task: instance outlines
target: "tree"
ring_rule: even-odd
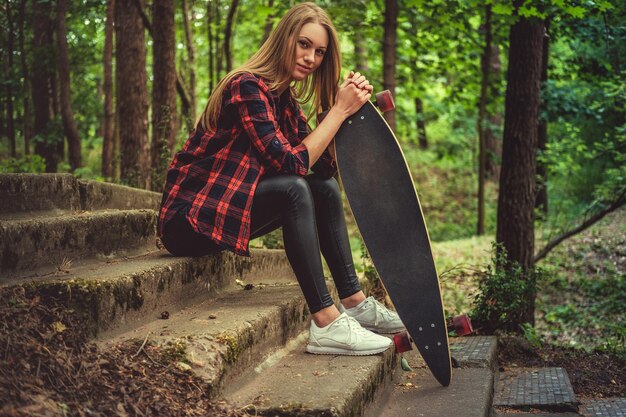
[[[505,118],[503,142],[503,156],[498,203],[496,241],[501,243],[506,251],[509,264],[499,266],[507,270],[515,263],[519,264],[524,272],[529,272],[533,265],[534,235],[534,215],[537,132],[544,26],[541,21],[519,16],[517,21],[510,29],[509,62],[505,103]],[[527,308],[522,317],[523,322],[534,324],[534,293],[526,301]],[[516,0],[515,7],[519,8],[523,1]]]
[[[231,49],[232,33],[234,17],[240,0],[232,0],[227,17],[225,29],[224,34],[224,53],[226,61],[226,71],[227,73],[231,71],[233,66],[232,63],[232,53]]]
[[[146,84],[146,54],[144,34],[144,27],[139,10],[132,2],[120,1],[115,3],[116,73],[117,110],[121,152],[121,180],[129,185],[137,187],[146,187],[148,178],[146,149],[148,128],[147,124],[148,116],[148,106]]]
[[[6,133],[9,140],[11,152],[11,156],[16,157],[16,140],[14,122],[14,109],[13,105],[14,101],[13,92],[14,75],[13,60],[15,37],[12,12],[11,11],[11,3],[7,0],[5,1],[5,9],[8,29],[6,50],[7,54],[7,70],[8,78],[5,82],[6,88],[6,99],[7,111],[6,109],[7,120]]]
[[[477,123],[479,148],[478,175],[478,206],[477,235],[484,235],[484,225],[485,205],[484,196],[486,176],[486,163],[487,157],[485,131],[484,126],[487,106],[491,56],[492,48],[492,39],[491,18],[492,14],[491,5],[485,6],[485,19],[482,27],[485,34],[485,42],[481,59],[481,67],[482,77],[479,101],[479,109]]]
[[[543,162],[538,161],[537,166],[537,189],[535,207],[543,212],[544,216],[548,214],[547,175],[547,168]],[[541,70],[541,82],[542,90],[547,89],[548,73],[549,43],[548,29],[549,31],[550,20],[546,20],[546,35],[543,39],[543,48]],[[546,115],[542,114],[539,119],[538,126],[538,151],[542,154],[546,152],[548,137],[548,128]],[[540,109],[545,110],[545,105],[542,100]]]
[[[107,6],[105,28],[105,38],[103,58],[103,73],[104,79],[103,83],[104,97],[104,113],[103,122],[102,175],[106,179],[113,178],[114,174],[113,169],[113,153],[115,137],[115,115],[113,105],[113,83],[112,70],[113,48],[113,37],[115,9],[115,0],[107,0]]]
[[[189,6],[187,0],[182,0],[182,8],[183,24],[185,36],[187,53],[187,61],[186,65],[188,76],[188,86],[187,90],[189,95],[190,107],[188,114],[185,114],[187,128],[190,128],[196,122],[196,110],[197,106],[196,87],[195,54],[194,40],[192,27],[194,18],[192,11],[190,14]]]
[[[22,0],[20,3],[19,18],[19,39],[20,57],[23,81],[22,95],[23,115],[23,124],[24,152],[25,156],[30,154],[31,124],[31,113],[29,95],[30,78],[26,58],[27,53],[25,46],[25,31],[24,29],[26,17],[26,0]]]
[[[152,8],[153,24],[153,79],[152,102],[152,142],[151,147],[152,169],[151,177],[152,189],[161,189],[163,185],[166,171],[176,139],[176,79],[175,56],[175,29],[174,25],[175,7],[174,0],[162,0],[153,2]]]
[[[395,95],[396,77],[396,48],[397,30],[398,4],[397,0],[385,0],[384,27],[383,54],[383,89],[389,89],[392,95]],[[384,114],[385,119],[393,131],[396,131],[396,124],[395,111],[389,111]]]
[[[51,110],[54,106],[54,91],[50,80],[54,78],[50,73],[50,69],[56,67],[52,64],[54,56],[54,51],[52,39],[52,26],[50,18],[51,7],[50,3],[34,2],[32,6],[32,26],[33,30],[32,45],[33,60],[31,78],[32,99],[34,110],[34,122],[33,135],[37,136],[35,146],[35,153],[44,158],[46,165],[45,172],[56,172],[59,160],[58,139],[50,133],[52,116]]]
[[[70,68],[69,63],[67,39],[66,17],[67,9],[67,0],[57,0],[56,35],[58,54],[58,68],[60,84],[60,94],[61,110],[64,132],[68,142],[69,158],[71,171],[73,171],[81,166],[81,144],[76,123],[73,116],[71,100]]]

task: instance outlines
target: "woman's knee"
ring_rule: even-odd
[[[325,199],[331,199],[338,202],[341,202],[341,192],[338,183],[335,178],[331,178],[327,179],[321,178],[315,175],[311,175],[305,178],[308,183],[315,198],[321,197]]]

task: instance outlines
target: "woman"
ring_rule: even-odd
[[[333,176],[336,172],[331,142],[343,121],[358,110],[371,96],[372,87],[363,75],[352,73],[338,86],[341,65],[337,34],[327,14],[313,3],[302,3],[289,10],[263,45],[244,65],[228,74],[216,87],[194,131],[180,152],[176,154],[168,172],[158,223],[158,233],[168,251],[176,255],[197,256],[228,250],[249,257],[248,241],[282,227],[286,253],[303,292],[312,316],[307,352],[322,354],[368,355],[382,352],[391,345],[390,339],[373,333],[390,333],[400,331],[403,327],[399,317],[372,298],[366,298],[360,288],[353,264],[338,184]],[[329,110],[327,115],[312,133],[296,98],[305,102],[312,99],[315,111]],[[339,310],[335,307],[325,284],[319,248],[328,263],[341,300]]]

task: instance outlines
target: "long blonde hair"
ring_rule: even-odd
[[[330,108],[334,103],[335,95],[337,91],[341,67],[341,62],[338,37],[335,29],[327,13],[321,8],[313,3],[308,2],[294,6],[284,15],[269,37],[255,54],[243,65],[227,74],[216,86],[198,122],[206,131],[215,129],[220,114],[223,93],[226,87],[233,78],[242,73],[250,73],[264,78],[269,84],[271,90],[277,91],[289,86],[291,82],[291,75],[295,66],[296,39],[304,25],[308,23],[317,23],[323,26],[328,32],[329,42],[324,57],[319,68],[303,81],[294,83],[294,96],[303,103],[307,103],[314,96],[313,110],[317,113]],[[290,66],[285,66],[288,61]]]

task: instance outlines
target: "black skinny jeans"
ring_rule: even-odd
[[[340,189],[335,179],[322,179],[314,174],[304,177],[289,175],[282,175],[261,180],[256,188],[251,211],[251,239],[257,238],[282,226],[286,253],[312,314],[333,304],[324,279],[321,259],[319,254],[320,249],[329,267],[340,298],[350,297],[361,289],[355,272],[343,210]],[[165,225],[162,240],[169,252],[181,256],[199,256],[219,252],[219,248],[211,239],[194,231],[185,218],[185,210],[181,210]]]

